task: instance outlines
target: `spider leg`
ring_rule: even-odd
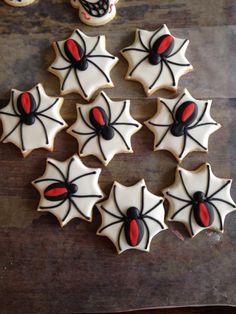
[[[81,40],[83,44],[84,52],[85,56],[87,52],[86,49],[87,51],[86,47],[87,49],[86,44],[84,38],[83,38],[78,30],[76,30],[77,37],[78,36]]]
[[[106,103],[108,108],[108,122],[110,125],[111,119],[111,108],[109,102],[107,98],[103,92],[101,92],[101,95]]]
[[[137,48],[126,48],[122,50],[122,52],[131,51],[145,52],[146,54],[147,50],[145,50]]]
[[[5,138],[6,140],[8,136],[9,137],[17,128],[21,123],[21,121],[19,121],[13,129],[0,141],[4,142],[5,140]]]
[[[155,209],[156,208],[162,203],[163,203],[163,200],[158,200],[160,201],[151,208],[144,213],[143,216],[145,216]]]
[[[172,124],[157,124],[150,121],[148,121],[149,124],[154,126],[163,127],[168,127]]]
[[[223,228],[223,224],[221,216],[219,210],[216,206],[215,204],[208,200],[207,201],[208,203],[213,206],[213,207],[216,211],[220,222],[220,229],[222,232]]]
[[[43,209],[51,209],[61,206],[67,199],[66,197],[65,199],[55,205],[49,206],[41,206],[38,208]]]
[[[147,52],[149,52],[148,46],[147,48],[143,42],[142,38],[141,37],[141,33],[139,29],[138,34],[138,36],[141,44],[142,46],[146,51]]]
[[[13,114],[5,112],[0,111],[0,114],[4,114],[8,116],[19,117],[21,116],[17,114],[17,116],[15,113]]]
[[[106,161],[107,159],[102,148],[101,141],[101,136],[99,133],[98,136],[97,135],[99,149],[102,155],[104,160]]]
[[[98,172],[94,171],[92,172],[86,173],[82,175],[80,175],[76,177],[72,180],[69,182],[72,183],[82,178],[87,176],[96,174]]]
[[[161,26],[154,32],[149,41],[149,50],[151,50],[152,45],[152,41],[156,34],[158,34],[164,26],[163,24],[162,26]]]
[[[207,151],[207,148],[204,146],[197,140],[191,135],[190,136],[189,132],[186,132],[186,135],[191,139],[202,148],[206,151]]]
[[[107,228],[118,223],[120,223],[124,220],[120,220],[110,223],[99,230],[99,234],[100,233],[106,229]]]
[[[173,72],[171,68],[167,62],[167,61],[163,59],[163,61],[168,69],[172,79],[172,86],[176,86],[176,83],[175,78]]]
[[[69,163],[67,167],[66,176],[66,182],[70,181],[69,180],[70,171],[72,163],[74,162],[74,158],[71,158]]]
[[[43,129],[45,136],[46,140],[46,144],[49,144],[49,141],[47,131],[45,126],[40,118],[36,115],[35,118],[36,116],[36,118],[40,123]]]
[[[189,62],[188,64],[183,64],[171,61],[167,60],[166,61],[166,62],[172,64],[172,65],[181,66],[190,66]]]
[[[120,122],[118,123],[112,123],[112,125],[127,125],[132,126],[139,127],[139,125],[134,123],[130,123]]]
[[[158,147],[162,142],[166,136],[169,131],[171,127],[171,124],[164,133],[160,140],[158,142],[155,146],[156,147]]]
[[[192,237],[194,234],[192,226],[192,222],[191,218],[192,220],[193,207],[191,207],[189,215],[189,224]]]
[[[184,92],[175,104],[173,108],[173,113],[174,113],[176,108],[182,99],[184,98],[185,94]],[[173,119],[174,121],[174,116]]]
[[[36,180],[34,181],[35,185],[37,183],[51,181],[61,183],[63,182],[61,180],[53,179],[45,178],[47,179],[42,179]]]
[[[123,216],[123,212],[121,217],[114,214],[109,211],[105,208],[103,207],[105,206],[101,205],[102,210],[104,211],[111,216],[120,220],[121,222],[123,220],[125,216]]]
[[[117,198],[116,195],[116,185],[114,185],[113,192],[113,194],[115,205],[118,211],[123,218],[125,218],[126,217],[122,211],[121,210],[118,204]]]
[[[118,236],[118,247],[120,251],[122,250],[121,247],[120,242],[121,234],[123,230],[124,226],[124,224],[123,224],[120,229]]]
[[[126,107],[127,102],[125,101],[124,100],[123,106],[121,110],[121,111],[116,118],[111,124],[112,125],[116,124],[116,120],[117,122],[121,116],[124,112]]]
[[[111,127],[115,130],[122,140],[128,150],[132,150],[131,149],[126,142],[125,139],[118,129],[116,129],[112,124]]]
[[[66,62],[70,63],[70,61],[66,58],[62,52],[60,47],[57,41],[56,44],[58,51],[61,56]]]
[[[14,96],[14,92],[13,89],[11,93],[12,103],[12,107],[15,114],[15,115],[20,116],[17,112],[15,105]]]
[[[179,153],[179,158],[182,158],[182,156],[185,150],[187,141],[187,136],[184,132],[184,136],[183,145],[180,155]]]
[[[25,148],[23,134],[23,123],[20,123],[20,137],[22,150],[25,151]]]
[[[84,214],[83,213],[79,208],[72,198],[69,198],[69,199],[76,210],[79,214],[87,220],[90,220],[90,217],[88,217]]]
[[[188,203],[177,210],[177,211],[169,218],[173,220],[178,214],[180,212],[186,208],[187,207],[191,205],[191,202],[188,202]]]
[[[79,107],[78,109],[81,117],[85,125],[92,130],[96,131],[96,129],[89,125],[82,114],[81,108]]]
[[[64,123],[58,120],[48,116],[42,113],[37,113],[36,116],[41,116],[48,119],[53,121],[61,125],[64,125]]]
[[[236,208],[235,204],[229,202],[219,198],[211,198],[210,201],[217,201],[222,202],[234,208]]]
[[[82,154],[85,147],[88,143],[89,141],[93,139],[93,138],[97,136],[96,132],[95,134],[88,138],[84,143],[80,150],[80,154]]]
[[[179,170],[179,174],[182,184],[187,195],[190,199],[190,200],[194,200],[193,199],[189,193],[185,184],[185,183],[183,179],[182,172],[183,171]]]
[[[147,238],[145,246],[145,249],[147,249],[149,243],[150,237],[150,232],[147,224],[145,220],[143,218],[142,220],[143,222],[147,232]]]
[[[142,218],[144,219],[148,218],[146,219],[150,219],[157,223],[161,228],[162,229],[164,229],[164,227],[162,223],[153,217],[152,217],[148,215],[143,215]]]
[[[104,55],[89,55],[89,58],[96,58],[94,57],[102,58],[106,58],[115,59],[115,57],[114,56]]]
[[[207,185],[205,195],[207,198],[208,196],[210,185],[210,167],[211,166],[207,165]]]
[[[188,203],[189,201],[176,196],[168,192],[166,192],[167,195],[171,197],[180,201],[182,201]]]
[[[37,112],[37,111],[41,104],[41,95],[39,91],[39,87],[37,84],[36,89],[38,97],[38,104],[37,104],[35,112]]]
[[[163,67],[163,63],[161,60],[160,65],[160,70],[157,76],[153,82],[149,87],[149,90],[153,88],[153,87],[156,83],[160,77],[162,73]]]
[[[79,198],[100,198],[103,196],[101,195],[96,195],[90,194],[92,195],[73,195],[70,197]]]
[[[208,195],[208,199],[210,199],[215,195],[225,188],[227,185],[231,183],[231,180],[228,180],[222,187],[218,189],[213,193],[209,196]]]
[[[197,125],[193,127],[192,125],[192,127],[188,127],[188,129],[191,129],[203,126],[210,125],[218,125],[218,123],[217,122],[213,123],[215,122],[210,122],[206,123],[202,123]]]
[[[171,110],[166,103],[162,100],[160,100],[160,103],[162,103],[168,111],[170,114],[174,122],[174,120],[175,120],[173,112]]]
[[[74,67],[74,73],[78,84],[85,97],[87,98],[88,96],[85,91],[84,88],[83,88],[81,83],[76,69]]]
[[[147,55],[139,61],[132,70],[129,74],[130,75],[127,75],[131,77],[133,73],[138,67],[138,66],[148,58],[148,55]]]
[[[93,132],[88,132],[86,133],[80,132],[73,130],[71,131],[74,133],[80,135],[91,135],[95,133]]]
[[[141,217],[144,209],[144,194],[145,186],[142,186],[141,189],[141,206],[140,211],[140,215]]]
[[[67,69],[69,69],[66,74],[64,78],[63,82],[61,86],[61,90],[63,91],[65,86],[66,81],[72,69],[72,66],[68,66],[70,67]]]
[[[204,109],[202,113],[195,124],[189,127],[189,129],[196,127],[200,121],[201,121],[204,116],[208,106],[208,102],[206,102],[205,105]]]
[[[53,103],[53,104],[48,107],[47,108],[37,112],[38,113],[42,113],[49,110],[50,109],[54,106],[56,105],[56,104],[59,100],[59,98],[57,98]]]
[[[66,182],[66,177],[65,176],[58,166],[57,166],[49,160],[48,159],[48,164],[49,164],[55,168],[61,176],[62,177],[64,182]]]
[[[71,204],[70,199],[68,203],[68,208],[66,213],[62,220],[64,222],[68,216],[71,210]]]
[[[102,75],[103,73],[103,75],[106,79],[107,82],[110,83],[110,80],[106,74],[97,64],[92,61],[88,59],[87,60],[88,62],[94,65],[94,67],[95,67],[99,70]]]
[[[62,71],[60,70],[65,70],[71,68],[71,65],[63,67],[59,68],[55,67],[52,66],[51,68],[55,70]]]
[[[182,48],[185,44],[185,43],[189,41],[186,39],[177,50],[167,57],[169,58],[177,54]]]

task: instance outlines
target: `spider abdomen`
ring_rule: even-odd
[[[34,98],[32,94],[28,92],[24,92],[19,95],[17,99],[17,107],[19,114],[20,112],[22,122],[28,125],[30,125],[34,124],[35,120],[34,111],[35,113],[36,107],[36,103]]]
[[[76,193],[78,189],[77,185],[73,184],[74,183],[67,184],[63,182],[57,182],[59,183],[54,183],[50,185],[46,188],[44,192],[44,196],[47,200],[52,201],[58,201],[63,200],[69,196],[70,195]]]
[[[213,223],[214,219],[214,211],[212,205],[207,202],[197,202],[197,203],[193,205],[193,209],[194,215],[195,220],[199,226],[204,227],[208,227]]]
[[[88,65],[85,54],[83,49],[76,41],[72,39],[69,39],[65,41],[64,47],[65,53],[67,57],[71,63],[73,67],[77,68],[79,70],[83,71],[87,69]]]
[[[114,132],[113,128],[109,125],[109,120],[107,115],[104,109],[103,108],[98,106],[91,109],[89,113],[89,118],[91,123],[96,130],[97,132],[101,133],[102,137],[106,140],[111,140],[114,136]]]
[[[160,63],[162,57],[163,58],[168,57],[172,51],[174,47],[174,39],[171,35],[167,34],[158,38],[153,45],[153,46],[150,53],[149,60],[151,64],[156,65],[159,63]]]
[[[198,112],[198,109],[197,104],[191,101],[187,101],[182,104],[179,107],[176,112],[175,117],[175,121],[172,126],[171,131],[172,135],[177,136],[181,136],[184,134],[185,128],[189,126],[193,123],[197,116]]]
[[[127,243],[131,246],[136,246],[142,241],[144,233],[144,229],[142,220],[139,217],[139,211],[138,209],[134,207],[130,207],[127,211],[127,220],[124,227],[125,235]]]

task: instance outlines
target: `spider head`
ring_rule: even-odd
[[[140,214],[139,210],[135,207],[131,207],[127,209],[127,221],[126,221],[124,226],[125,230],[125,234],[126,240],[129,245],[134,247],[138,245],[141,241],[143,239],[144,231],[143,223],[141,219],[140,218]]]
[[[20,114],[21,118],[21,122],[27,125],[31,125],[34,124],[35,120],[36,101],[35,100],[32,94],[28,92],[24,92],[19,95],[17,99],[17,107],[18,111]]]
[[[178,136],[182,136],[185,132],[186,128],[191,125],[196,118],[198,113],[198,109],[197,104],[191,101],[187,101],[183,103],[182,103],[177,110],[175,116],[175,120],[171,128],[171,131],[172,135],[178,137]]]
[[[64,44],[64,47],[65,53],[67,57],[71,63],[73,67],[81,71],[85,71],[87,69],[88,65],[88,64],[85,53],[83,49],[75,40],[70,38],[71,39],[66,40]]]
[[[193,197],[194,201],[199,202],[204,202],[206,198],[205,193],[200,191],[198,191],[194,193]]]
[[[89,118],[91,123],[94,127],[98,133],[100,133],[105,140],[111,140],[114,136],[114,130],[109,124],[109,119],[104,109],[103,108],[98,106],[91,109],[89,113]]]
[[[78,190],[78,186],[77,185],[73,183],[69,183],[67,186],[68,192],[70,195],[75,194]]]
[[[125,214],[127,214],[127,218],[130,220],[134,219],[138,219],[140,215],[140,214],[139,210],[135,207],[131,207],[127,209],[127,213]]]
[[[54,183],[50,185],[46,188],[44,192],[44,196],[47,200],[52,201],[58,201],[66,199],[69,196],[77,192],[78,188],[78,186],[72,183],[60,182],[56,183]]]
[[[174,47],[174,39],[171,35],[167,34],[165,35],[163,35],[156,40],[153,45],[150,51],[149,57],[149,61],[152,65],[156,65],[160,63],[162,59],[164,59],[169,56],[172,51]]]

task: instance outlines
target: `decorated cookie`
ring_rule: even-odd
[[[97,205],[102,217],[102,223],[97,233],[99,235],[108,237],[113,242],[119,254],[129,249],[135,249],[145,251],[149,251],[152,238],[167,227],[164,222],[164,217],[165,213],[163,205],[163,198],[155,195],[148,191],[144,180],[141,180],[133,186],[127,187],[122,185],[117,182],[114,183],[109,196],[107,200]]]
[[[63,98],[57,97],[51,97],[47,96],[42,85],[38,84],[29,91],[24,92],[13,89],[11,92],[11,98],[9,104],[0,110],[0,119],[2,120],[3,130],[1,141],[5,143],[10,141],[18,147],[19,147],[24,157],[25,157],[33,150],[37,148],[45,148],[51,151],[53,150],[53,145],[56,134],[67,126],[65,122],[62,118],[59,112],[63,102]]]
[[[219,178],[214,175],[209,164],[204,164],[194,171],[188,171],[181,168],[177,168],[175,182],[168,188],[164,190],[164,194],[170,204],[170,210],[168,214],[168,220],[182,222],[187,228],[191,236],[194,236],[203,230],[208,228],[223,232],[224,221],[227,214],[235,210],[236,206],[230,195],[230,189],[232,180]]]
[[[77,105],[77,121],[66,131],[77,139],[79,146],[79,152],[80,156],[94,155],[102,161],[106,166],[116,153],[132,153],[131,142],[131,136],[141,128],[141,124],[132,118],[129,111],[130,106],[130,102],[129,100],[114,102],[102,91],[91,104],[81,105]]]
[[[197,100],[191,96],[187,89],[179,96],[177,98],[171,99],[158,98],[158,111],[151,119],[145,122],[146,126],[155,134],[154,147],[154,151],[163,149],[168,150],[180,161],[190,152],[195,151],[208,151],[208,139],[211,134],[220,128],[220,124],[216,122],[212,119],[210,114],[211,100]]]
[[[27,6],[35,2],[35,0],[4,0],[5,2],[6,3],[12,6],[17,7],[22,7]]]
[[[189,40],[176,38],[171,35],[166,25],[162,25],[158,30],[151,32],[145,30],[137,29],[134,43],[130,46],[120,51],[127,60],[129,64],[129,68],[125,79],[138,81],[142,84],[147,95],[151,95],[156,91],[162,89],[167,89],[175,92],[177,89],[179,78],[184,74],[193,70],[192,66],[185,57],[185,52],[189,43]]]
[[[49,67],[49,71],[56,75],[60,79],[61,87],[61,94],[63,95],[74,92],[80,94],[84,99],[89,100],[97,89],[108,87],[114,87],[110,77],[110,71],[118,61],[118,59],[109,53],[105,48],[105,36],[88,37],[79,30],[75,30],[69,39],[53,43],[54,48],[56,52],[56,58],[52,65]]]
[[[102,169],[95,169],[86,167],[75,154],[73,157],[63,162],[52,159],[47,159],[47,166],[44,175],[31,183],[39,190],[41,196],[38,211],[47,211],[56,216],[62,226],[66,225],[70,220],[77,217],[91,222],[92,216],[92,210],[95,203],[104,196],[98,184],[98,180],[101,170]]]
[[[115,4],[119,1],[117,0],[88,0],[90,1],[84,0],[71,0],[71,3],[74,8],[79,9],[79,12],[80,20],[84,23],[88,25],[95,26],[103,25],[107,23],[115,17],[116,13],[116,9]]]

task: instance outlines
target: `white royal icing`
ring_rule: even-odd
[[[177,90],[179,78],[184,74],[193,70],[192,66],[186,58],[185,55],[186,50],[190,40],[181,39],[173,37],[174,41],[173,50],[166,57],[161,59],[161,62],[155,65],[151,64],[149,61],[150,52],[157,39],[164,35],[171,35],[166,25],[162,25],[158,30],[152,32],[140,29],[137,29],[134,43],[130,46],[125,48],[121,51],[122,55],[126,58],[129,64],[128,72],[125,79],[138,81],[142,84],[147,95],[151,95],[156,91],[160,89],[168,89],[175,92]],[[180,65],[173,64],[173,62],[178,64]]]
[[[5,2],[6,3],[12,6],[17,7],[23,7],[31,4],[35,2],[35,0],[4,0]]]
[[[77,217],[88,221],[92,221],[92,209],[96,202],[104,196],[98,184],[98,179],[102,169],[96,168],[88,168],[82,163],[78,156],[75,155],[63,162],[52,159],[47,159],[47,166],[44,175],[31,183],[39,190],[41,197],[40,202],[38,207],[38,211],[47,211],[56,216],[62,226],[64,226],[72,219]],[[72,183],[77,185],[78,189],[76,192],[62,200],[58,201],[54,201],[46,199],[44,193],[49,186],[54,183],[58,183],[58,181],[65,182],[65,177],[67,184]]]
[[[128,100],[114,102],[102,91],[91,104],[77,105],[77,121],[66,131],[77,139],[79,146],[79,152],[80,156],[94,155],[98,157],[106,166],[116,153],[132,153],[133,151],[131,145],[131,136],[137,132],[141,128],[141,124],[132,118],[129,111],[130,107],[130,101]],[[109,140],[104,139],[100,132],[97,131],[91,123],[89,114],[93,107],[99,107],[103,108],[109,120],[109,124],[112,128],[114,132],[114,137]]]
[[[84,0],[71,0],[71,4],[74,8],[79,9],[79,16],[81,21],[86,24],[92,26],[97,26],[106,24],[114,18],[116,14],[116,3],[120,0],[88,0],[90,1]]]
[[[164,190],[163,192],[170,205],[170,208],[168,214],[168,220],[182,222],[187,228],[191,236],[195,236],[201,231],[209,228],[214,230],[223,232],[224,221],[227,214],[235,210],[235,204],[230,195],[230,189],[232,180],[228,179],[219,178],[214,175],[209,164],[204,164],[194,171],[189,171],[179,167],[177,167],[175,180],[174,184]],[[214,217],[212,224],[206,227],[203,227],[198,224],[194,216],[194,210],[192,205],[194,200],[194,193],[199,192],[199,191],[204,193],[207,201],[214,205],[212,205]]]
[[[78,29],[73,32],[73,33],[69,39],[75,40],[80,45],[84,51],[88,62],[88,66],[86,70],[80,70],[73,66],[65,53],[64,45],[67,40],[55,42],[53,45],[56,53],[56,58],[52,65],[49,67],[49,71],[56,75],[60,79],[61,87],[61,94],[63,95],[74,92],[80,94],[84,99],[89,100],[96,91],[101,88],[114,86],[110,77],[110,71],[119,60],[108,52],[105,47],[105,36],[103,35],[92,37],[87,36]]]
[[[181,160],[189,153],[193,151],[208,151],[208,144],[209,136],[221,127],[220,124],[213,120],[210,114],[210,111],[212,100],[197,100],[191,96],[186,88],[177,98],[172,99],[158,98],[158,106],[157,113],[152,118],[145,122],[146,126],[153,132],[155,137],[154,142],[154,151],[159,150],[168,150],[175,156],[177,160]],[[171,131],[171,127],[175,121],[175,117],[176,112],[181,105],[188,101],[193,102],[197,105],[198,111],[197,115],[193,122],[184,129],[188,132],[180,136],[174,136]]]
[[[1,139],[4,143],[10,142],[19,147],[23,155],[26,156],[33,150],[39,148],[45,148],[49,150],[53,150],[53,145],[56,134],[67,126],[65,122],[62,118],[59,112],[63,102],[63,98],[59,97],[53,97],[47,96],[42,85],[38,84],[27,92],[31,93],[35,100],[38,107],[35,113],[36,114],[35,123],[29,126],[21,121],[21,116],[17,107],[17,100],[20,95],[25,92],[13,89],[11,91],[11,98],[8,105],[0,110],[0,119],[2,120],[3,128],[3,133]],[[22,133],[22,139],[20,138]]]
[[[108,237],[116,247],[119,254],[129,249],[135,249],[145,251],[149,251],[152,238],[167,227],[164,222],[165,211],[163,205],[163,198],[155,195],[148,191],[144,180],[141,180],[134,185],[127,187],[115,182],[114,183],[110,193],[109,198],[105,201],[96,205],[101,213],[102,218],[102,222],[97,234],[99,235]],[[127,219],[127,210],[131,207],[136,207],[139,211],[139,215],[142,211],[143,219],[139,218],[144,230],[143,237],[138,245],[134,246],[129,245],[126,238],[124,228],[125,227],[124,220]]]

